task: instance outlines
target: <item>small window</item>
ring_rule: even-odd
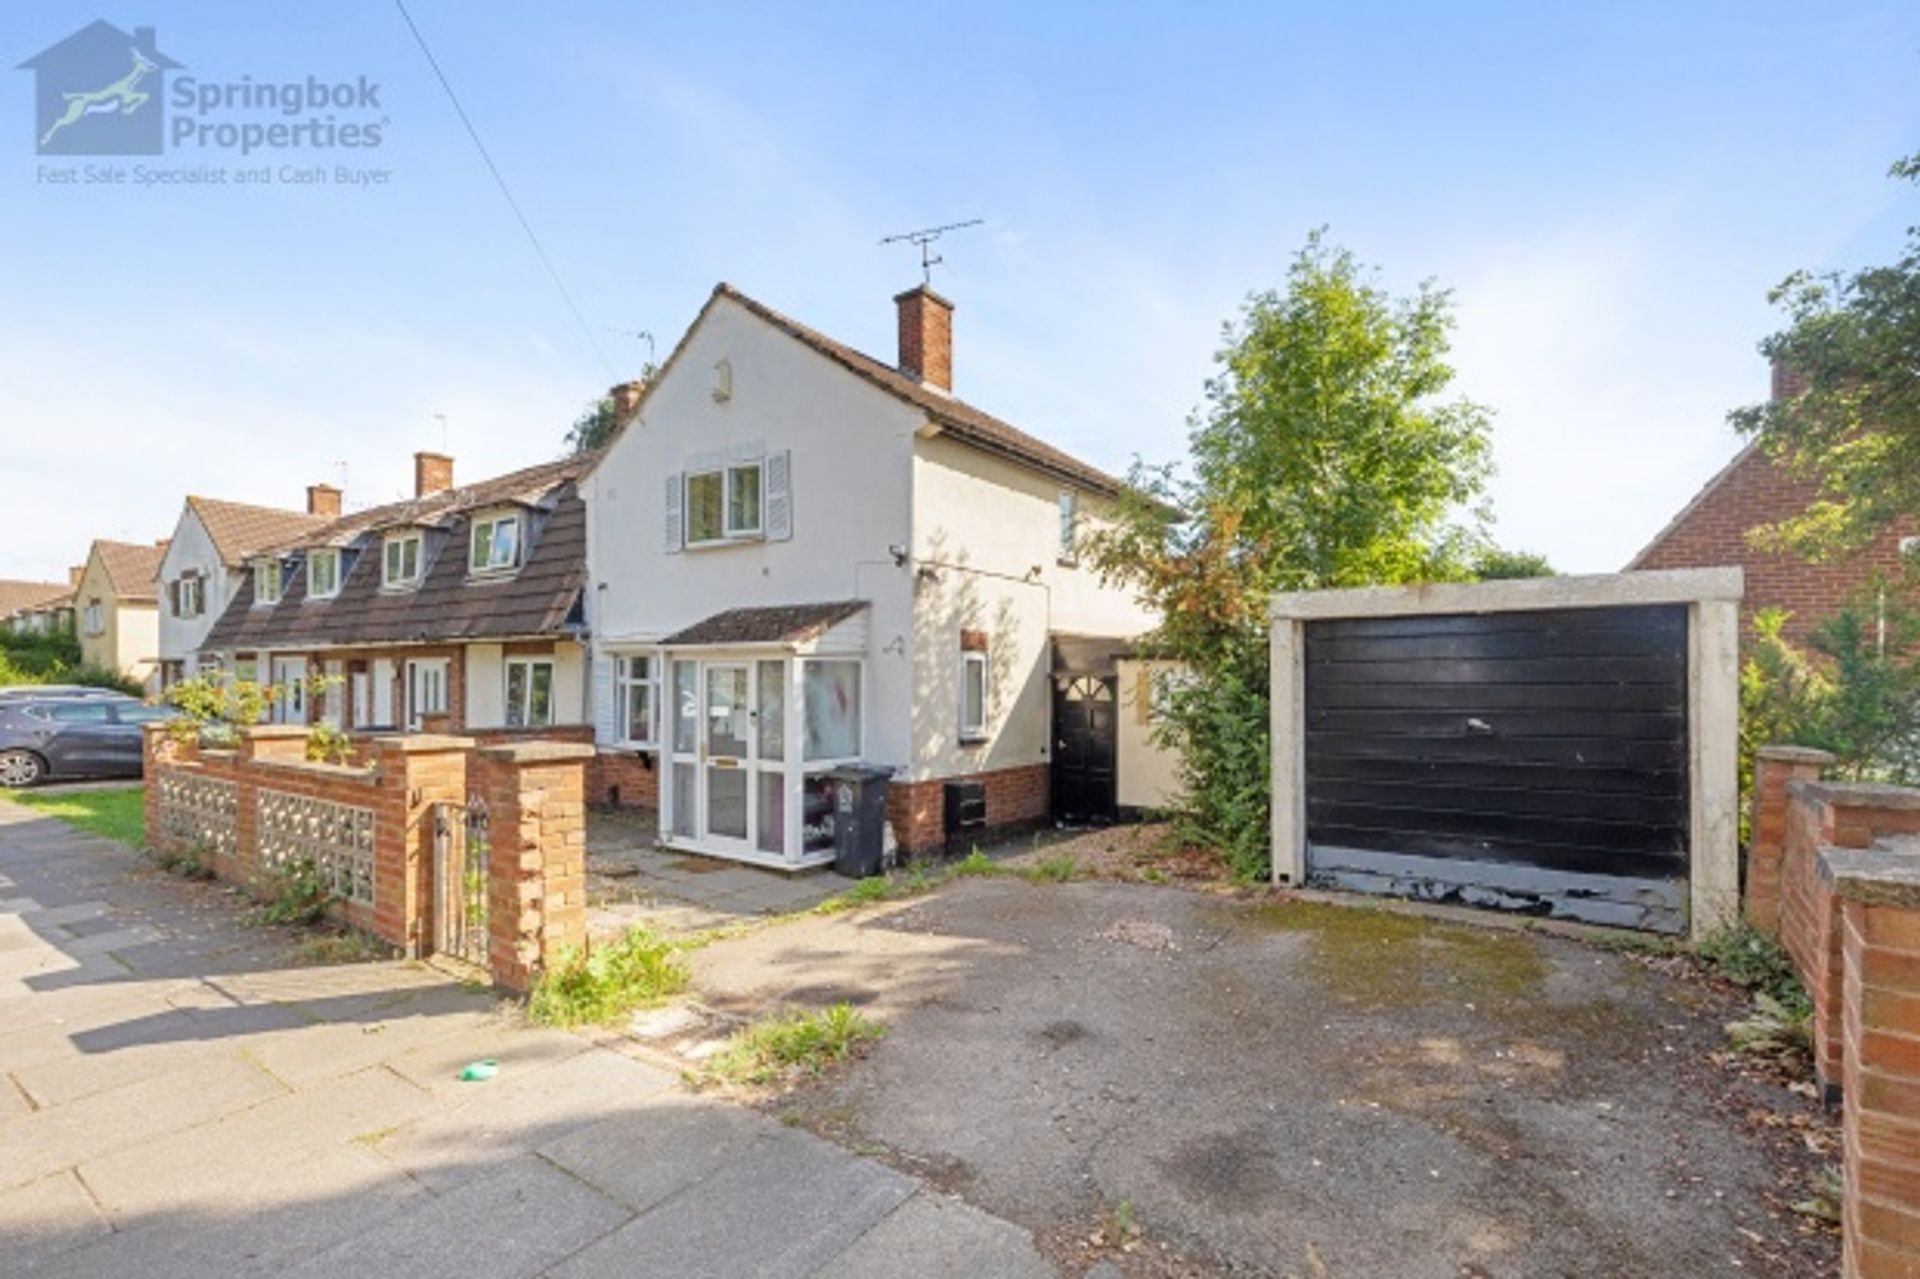
[[[181,615],[185,617],[199,617],[205,612],[205,579],[196,575],[183,577],[180,584]]]
[[[337,595],[340,588],[340,552],[334,549],[315,549],[308,553],[308,599],[328,599]]]
[[[987,737],[987,713],[989,693],[989,679],[987,655],[983,650],[962,652],[960,711],[960,736],[962,741],[981,741]]]
[[[257,562],[253,569],[255,604],[275,604],[282,598],[283,568],[280,560],[270,559]]]
[[[1078,523],[1077,494],[1070,490],[1062,490],[1059,495],[1059,541],[1058,558],[1063,563],[1072,564],[1078,561]]]
[[[732,540],[757,539],[763,535],[763,467],[758,461],[689,475],[685,479],[686,541],[688,545],[714,544]]]
[[[656,741],[658,690],[658,662],[651,655],[617,658],[616,679],[619,691],[620,738],[627,745],[637,747],[653,747]]]
[[[383,586],[392,587],[412,585],[419,580],[422,541],[421,534],[413,533],[387,538],[384,548]]]
[[[105,632],[104,608],[100,600],[96,598],[90,600],[83,612],[83,633],[90,636],[98,636]]]
[[[518,566],[520,551],[520,519],[516,514],[475,520],[472,526],[470,552],[470,570],[476,573],[507,570]]]
[[[552,726],[553,662],[546,660],[511,659],[506,663],[506,724],[512,728],[535,728]]]

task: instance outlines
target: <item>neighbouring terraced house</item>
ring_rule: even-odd
[[[160,681],[163,689],[198,672],[199,654],[210,631],[243,584],[253,557],[270,548],[285,545],[341,516],[341,490],[328,485],[313,485],[307,489],[307,511],[301,512],[191,496],[187,497],[159,571],[159,625]]]
[[[199,645],[199,659],[280,690],[272,715],[281,723],[327,722],[349,730],[554,733],[572,726],[584,737],[588,724],[583,612],[585,511],[574,487],[587,459],[550,462],[468,485],[455,485],[452,458],[416,453],[414,498],[339,516],[249,554],[237,589]]]
[[[70,611],[74,585],[80,572],[75,569],[72,582],[52,583],[16,580],[0,580],[0,629],[21,633],[44,633],[57,628],[53,619],[63,603]]]
[[[1084,541],[1124,491],[1121,481],[954,397],[951,304],[925,286],[896,297],[897,360],[870,357],[719,285],[581,487],[587,500],[596,734],[603,747],[634,759],[632,793],[659,792],[661,838],[673,847],[786,868],[817,864],[832,856],[830,768],[855,761],[892,767],[888,823],[900,849],[939,847],[958,825],[966,832],[1166,803],[1171,772],[1148,741],[1152,698],[1131,642],[1155,623],[1128,591],[1104,584],[1083,558]]]
[[[82,663],[111,670],[139,683],[157,684],[159,645],[157,575],[168,544],[163,540],[149,545],[97,540],[93,542],[73,595]]]

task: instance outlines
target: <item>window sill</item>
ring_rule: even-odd
[[[960,746],[978,746],[987,744],[990,740],[990,735],[983,731],[978,732],[963,732],[958,738]]]
[[[684,544],[684,549],[691,551],[707,550],[735,546],[761,544],[766,541],[764,533],[757,533],[730,535],[721,538],[698,541],[690,541]]]
[[[469,568],[466,579],[470,582],[507,579],[517,575],[522,566],[518,563],[507,566],[484,568]]]

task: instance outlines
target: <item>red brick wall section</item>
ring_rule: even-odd
[[[660,765],[658,753],[601,749],[588,764],[588,798],[590,803],[626,807],[658,808]]]
[[[1788,809],[1787,785],[1796,780],[1817,780],[1834,759],[1826,752],[1791,746],[1768,746],[1756,751],[1749,844],[1745,872],[1744,898],[1746,918],[1753,927],[1770,935],[1778,936],[1781,886],[1781,860],[1785,844]]]
[[[986,782],[987,830],[1003,830],[1044,821],[1050,814],[1050,769],[1043,763],[975,774],[908,783],[892,783],[887,796],[887,818],[902,857],[942,851],[944,844],[944,786],[949,781],[982,781]]]
[[[1627,567],[1637,570],[1738,565],[1746,572],[1741,618],[1743,644],[1750,633],[1750,619],[1761,608],[1782,608],[1793,613],[1785,631],[1790,638],[1802,641],[1813,625],[1836,610],[1846,596],[1876,572],[1896,573],[1900,565],[1899,538],[1916,530],[1913,521],[1900,521],[1853,556],[1829,563],[1812,564],[1796,556],[1769,554],[1755,550],[1747,540],[1748,530],[1803,512],[1816,495],[1815,481],[1793,477],[1756,448],[1738,456],[1705,493]]]
[[[541,971],[567,949],[585,944],[585,784],[593,748],[585,743],[535,742],[481,748],[476,754],[473,777],[489,809],[489,958],[494,981],[518,992],[531,989]]]

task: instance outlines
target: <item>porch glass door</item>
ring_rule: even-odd
[[[710,839],[746,842],[750,834],[752,726],[750,712],[749,669],[746,664],[710,663],[705,665],[704,731],[705,833]]]

